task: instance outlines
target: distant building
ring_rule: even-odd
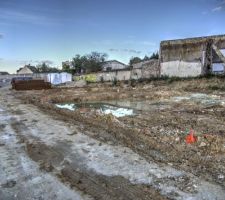
[[[204,75],[209,74],[214,72],[212,71],[220,71],[218,72],[224,71],[225,58],[224,53],[222,50],[225,49],[225,35],[217,35],[215,36],[201,37],[195,38],[191,38],[175,40],[162,41],[160,45],[160,57],[161,75],[185,77],[192,76]]]
[[[18,70],[17,69],[17,74],[33,74],[38,72],[37,68],[33,66],[29,65],[25,65],[25,66],[21,68]]]
[[[110,60],[112,61],[107,61],[102,63],[102,71],[109,71],[124,70],[128,68],[128,67],[127,65],[116,60]]]

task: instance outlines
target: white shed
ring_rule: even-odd
[[[58,85],[64,83],[73,81],[72,80],[72,74],[64,72],[62,73],[49,73],[45,75],[44,79],[48,82],[49,82],[54,85]]]

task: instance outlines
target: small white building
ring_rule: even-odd
[[[48,82],[49,82],[54,85],[57,85],[69,82],[73,81],[72,80],[72,74],[64,72],[60,73],[49,73],[43,74],[44,78],[45,81]]]
[[[112,61],[107,61],[102,63],[102,71],[110,71],[123,70],[128,68],[128,67],[127,65],[116,60],[110,60]]]
[[[29,65],[25,65],[25,66],[21,68],[18,70],[17,69],[17,74],[32,74],[37,73],[37,69],[33,66]]]

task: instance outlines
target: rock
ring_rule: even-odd
[[[70,135],[70,136],[78,134],[78,132],[77,131],[73,131],[73,132],[66,134],[69,135]]]
[[[201,142],[199,146],[200,147],[204,147],[208,145],[204,142]]]

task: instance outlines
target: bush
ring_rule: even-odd
[[[118,81],[117,82],[117,78],[115,76],[112,83],[112,86],[116,86]]]
[[[134,79],[130,79],[130,85],[133,87],[137,86],[136,85],[136,80]]]
[[[142,83],[147,79],[141,78],[139,80],[138,78],[138,83]]]
[[[103,83],[104,83],[104,79],[102,75],[100,78],[100,82]]]
[[[168,78],[167,82],[170,83],[168,84],[175,82],[173,81],[178,81],[183,80],[186,78],[182,78],[173,76],[173,77]]]
[[[124,84],[127,84],[125,85],[129,84],[129,81],[128,80],[124,80]]]

